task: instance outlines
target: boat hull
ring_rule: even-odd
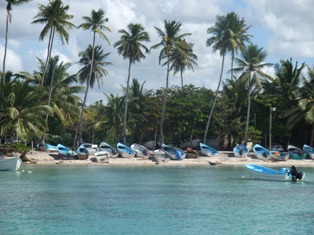
[[[115,158],[118,157],[119,153],[116,149],[116,148],[113,147],[105,142],[101,142],[99,146],[100,150],[101,151],[105,151],[109,153],[109,157],[111,158]]]
[[[96,161],[99,163],[109,163],[110,160],[109,153],[105,151],[100,151],[95,153]]]
[[[304,151],[306,152],[310,159],[314,159],[314,148],[312,148],[312,147],[308,145],[304,145],[303,148]]]
[[[291,181],[292,179],[292,177],[289,171],[289,169],[285,168],[281,168],[281,170],[276,170],[266,167],[258,165],[251,164],[247,164],[246,166],[245,164],[246,169],[249,171],[250,175],[251,178],[256,179],[262,180],[281,181]]]
[[[21,158],[17,157],[7,157],[5,158],[1,158],[0,161],[0,171],[18,171],[20,168],[22,162]]]
[[[200,144],[200,148],[202,155],[208,156],[210,156],[208,157],[213,156],[218,154],[218,151],[215,149],[211,147],[206,145],[207,144],[200,143],[199,146]]]
[[[117,146],[117,150],[121,156],[121,157],[126,158],[134,158],[136,154],[136,151],[135,151],[129,147],[121,143],[118,143]]]
[[[168,145],[163,144],[162,147],[162,149],[165,153],[166,157],[170,158],[172,160],[181,160],[185,159],[186,155],[186,153],[182,150],[178,148],[168,146]]]
[[[132,150],[133,149],[135,152],[136,150],[136,157],[143,158],[147,158],[151,155],[149,150],[144,146],[137,144],[133,143],[135,144],[133,144],[130,146]]]
[[[236,145],[238,146],[234,147],[233,152],[235,157],[246,157],[248,156],[248,152],[249,152],[247,147],[243,144],[239,144],[241,145]]]
[[[297,160],[301,160],[306,158],[307,156],[307,152],[299,148],[292,145],[288,145],[288,146],[287,150],[288,148],[289,157],[294,159]]]

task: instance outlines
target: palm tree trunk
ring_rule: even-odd
[[[5,69],[6,61],[7,50],[8,36],[9,20],[10,13],[8,11],[7,13],[6,22],[6,26],[5,43],[5,47],[3,61],[2,79],[2,83],[3,87],[4,88],[5,82],[5,71],[6,73]],[[4,98],[4,90],[3,88],[3,94],[2,94]]]
[[[160,123],[160,139],[161,143],[160,143],[161,145],[164,144],[163,126],[165,112],[167,99],[168,88],[169,78],[169,68],[170,66],[169,57],[168,55],[167,69],[166,82],[166,86],[163,98],[163,102],[161,118]]]
[[[49,40],[48,40],[47,57],[46,59],[44,71],[42,76],[41,85],[45,84],[44,83],[45,78],[48,68],[50,58],[51,54],[52,47],[53,43],[54,31],[54,27],[52,27],[50,31]]]
[[[88,76],[87,82],[86,89],[82,106],[81,111],[79,122],[78,133],[78,143],[79,145],[83,143],[84,142],[82,137],[83,127],[83,117],[84,109],[86,102],[91,79],[93,71],[94,55],[95,41],[95,37],[96,33],[94,32],[93,36],[92,53],[92,54],[89,77]]]
[[[181,88],[183,88],[183,73],[181,69],[180,73],[181,79]]]
[[[248,139],[248,130],[249,126],[250,114],[251,98],[250,100],[250,80],[251,74],[248,80],[248,100],[247,115],[246,126],[245,130],[244,143],[246,146]]]
[[[215,94],[215,98],[210,111],[208,119],[205,130],[204,138],[203,140],[205,144],[206,142],[208,132],[209,126],[211,119],[215,106],[218,96],[218,94],[220,86],[222,79],[222,77],[224,68],[225,52],[223,55],[221,69],[219,81]]]
[[[128,74],[127,83],[126,93],[125,102],[124,118],[123,135],[123,143],[126,144],[126,137],[127,121],[128,106],[129,92],[129,87],[130,75],[131,65],[132,63],[130,58],[129,60]]]

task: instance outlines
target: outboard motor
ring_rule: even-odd
[[[290,173],[292,177],[292,181],[301,180],[303,178],[303,174],[302,172],[298,172],[295,166],[291,166],[290,171]]]

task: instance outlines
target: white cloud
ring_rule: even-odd
[[[22,61],[19,55],[14,52],[13,50],[9,49],[7,49],[6,62],[6,71],[12,70],[11,71],[14,73],[20,71],[24,70],[23,69]],[[0,51],[1,65],[2,65],[4,54],[5,49],[4,45],[0,44]],[[2,66],[0,67],[2,68]],[[0,70],[2,71],[2,69]]]

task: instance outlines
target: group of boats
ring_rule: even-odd
[[[292,145],[288,145],[287,149],[288,151],[286,152],[278,150],[270,150],[264,147],[259,144],[255,144],[252,149],[254,154],[256,158],[265,161],[285,161],[289,159],[301,160],[306,158],[313,159],[314,159],[314,148],[308,145],[303,145],[303,149],[297,147]],[[237,157],[247,157],[249,152],[249,149],[243,144],[238,144],[233,150],[234,156]]]
[[[128,146],[119,142],[115,147],[105,142],[101,142],[98,146],[90,143],[85,143],[79,146],[75,152],[62,144],[55,145],[45,144],[46,150],[51,152],[56,151],[61,158],[67,159],[71,158],[83,160],[87,159],[90,157],[95,157],[98,162],[109,162],[109,159],[118,157],[127,158],[135,158],[133,157],[142,158],[154,158],[156,162],[172,160],[180,160],[184,159],[188,157],[198,157],[199,153],[204,156],[213,156],[218,154],[217,150],[203,143],[199,143],[199,147],[200,151],[193,150],[189,151],[188,150],[184,150],[175,146],[171,145],[162,144],[159,149],[150,150],[143,145],[138,144],[134,143],[132,145]]]

